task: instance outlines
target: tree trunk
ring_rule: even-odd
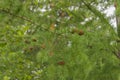
[[[119,5],[120,1],[118,0],[116,0],[114,4],[114,5],[116,9],[116,17],[117,29],[118,37],[120,37],[120,3]]]

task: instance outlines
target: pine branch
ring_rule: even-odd
[[[31,23],[35,23],[33,21],[24,16],[20,16],[13,13],[8,9],[0,8],[0,12],[1,11],[10,15],[21,19],[27,21]]]
[[[99,17],[102,22],[107,24],[107,25],[111,26],[108,21],[104,16],[102,13],[89,3],[87,3],[83,0],[82,1],[85,5],[95,16]]]
[[[35,25],[35,26],[40,26],[39,24],[34,22],[28,18],[24,16],[17,15],[12,12],[8,9],[0,8],[0,12],[3,12],[12,16],[19,18],[23,20],[31,23]],[[41,26],[41,31],[42,30],[48,31],[48,29],[46,29],[42,27]],[[32,33],[33,34],[37,29],[37,27],[36,28]]]
[[[120,52],[116,53],[114,50],[113,53],[119,60],[120,58]]]

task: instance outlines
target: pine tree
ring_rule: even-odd
[[[0,38],[0,50],[1,54],[0,59],[0,79],[3,80],[17,80],[15,79],[22,80],[118,80],[120,79],[119,58],[120,60],[119,49],[119,45],[117,42],[118,36],[115,31],[113,27],[109,22],[110,18],[106,16],[103,12],[105,9],[114,3],[112,0],[108,1],[100,0],[96,0],[92,1],[88,0],[0,0],[0,33],[1,31]],[[102,8],[99,10],[99,6]]]

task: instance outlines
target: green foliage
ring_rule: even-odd
[[[120,65],[119,58],[120,58],[119,53],[119,45],[116,41],[118,37],[115,31],[111,25],[110,26],[109,19],[101,11],[96,8],[98,4],[104,5],[104,9],[110,5],[111,5],[112,1],[110,1],[105,5],[103,0],[96,0],[93,2],[89,0],[83,1],[85,0],[72,0],[74,1],[66,0],[1,0],[0,3],[0,33],[1,31],[0,38],[0,79],[3,80],[17,80],[15,79],[22,80],[120,80],[120,68],[119,70]]]

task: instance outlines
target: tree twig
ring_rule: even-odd
[[[17,15],[13,13],[10,11],[9,10],[9,9],[0,8],[0,12],[1,11],[8,14],[12,16],[17,17],[23,20],[27,21],[31,23],[35,23],[33,21],[24,16]]]

